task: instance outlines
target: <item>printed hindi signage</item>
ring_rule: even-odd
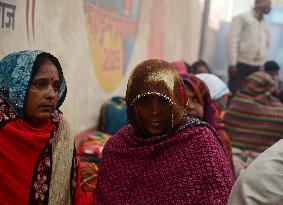
[[[84,10],[86,18],[86,25],[92,62],[95,72],[96,77],[102,89],[107,92],[111,92],[119,85],[123,78],[129,63],[135,42],[139,15],[139,0],[111,0],[107,1],[101,0],[85,0],[84,5]]]
[[[10,29],[14,30],[15,20],[15,15],[16,5],[15,5],[0,1],[0,15],[1,21],[0,19],[1,24],[1,28],[4,29]]]

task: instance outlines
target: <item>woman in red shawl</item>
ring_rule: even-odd
[[[60,64],[57,58],[50,54],[42,51],[34,50],[36,51],[25,51],[9,54],[0,61],[0,97],[1,95],[0,107],[0,178],[1,183],[0,190],[0,205],[17,205],[38,204],[42,205],[53,204],[84,204],[84,199],[80,187],[76,156],[74,148],[74,143],[70,137],[70,133],[68,124],[59,109],[65,98],[67,90],[66,84]]]
[[[228,158],[232,161],[232,150],[229,138],[222,125],[220,122],[220,118],[216,109],[212,101],[210,93],[208,88],[206,84],[201,79],[194,75],[189,73],[185,73],[181,75],[187,90],[188,94],[187,112],[189,116],[193,116],[209,124],[215,129],[217,133],[221,138],[224,144],[227,154]]]
[[[207,123],[194,119],[185,119],[185,105],[187,101],[186,91],[182,80],[175,69],[170,63],[160,60],[147,60],[137,65],[130,77],[127,87],[126,98],[129,125],[125,126],[107,142],[104,148],[100,172],[98,177],[97,186],[94,197],[95,204],[182,204],[223,205],[227,203],[228,196],[235,181],[230,163],[226,156],[221,141]]]

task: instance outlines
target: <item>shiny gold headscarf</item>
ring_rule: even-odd
[[[165,61],[156,59],[151,59],[142,62],[136,66],[131,75],[128,81],[127,89],[126,94],[126,100],[128,111],[128,119],[129,123],[135,127],[137,127],[137,119],[135,119],[135,111],[134,106],[137,101],[143,97],[149,95],[157,95],[167,99],[172,106],[172,128],[176,127],[184,122],[185,104],[187,101],[187,97],[184,84],[177,71],[171,64]]]

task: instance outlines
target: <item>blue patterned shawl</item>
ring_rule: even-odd
[[[11,108],[15,113],[17,117],[22,117],[24,110],[26,96],[28,92],[31,80],[34,73],[34,64],[37,57],[41,54],[46,52],[38,50],[26,50],[23,51],[12,53],[4,57],[0,62],[0,96]],[[62,84],[60,89],[59,96],[56,108],[58,109],[64,101],[66,95],[67,89],[65,80],[63,74],[61,66],[58,70],[59,78]]]

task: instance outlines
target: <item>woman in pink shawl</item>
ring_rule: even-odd
[[[182,78],[187,90],[188,95],[187,112],[189,116],[193,116],[211,125],[216,131],[222,140],[224,144],[226,150],[227,156],[232,162],[232,149],[229,138],[227,134],[224,129],[224,125],[221,122],[220,116],[217,109],[216,109],[215,105],[212,100],[209,88],[205,82],[195,75],[189,73],[180,74]],[[211,75],[213,74],[208,74]]]
[[[185,105],[187,101],[186,91],[182,80],[175,69],[170,63],[160,60],[147,60],[137,65],[130,77],[127,88],[126,97],[129,124],[123,128],[107,142],[104,148],[100,172],[98,177],[97,186],[94,196],[95,204],[184,204],[225,205],[232,187],[235,181],[230,163],[225,154],[224,147],[219,138],[206,123],[193,118],[185,121]]]

